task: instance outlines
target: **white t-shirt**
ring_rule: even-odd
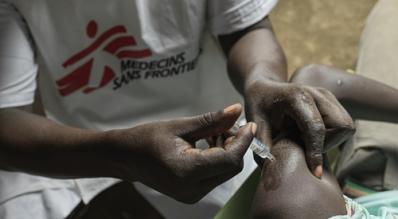
[[[221,109],[229,104],[242,101],[232,86],[226,73],[224,58],[206,31],[215,36],[240,30],[257,22],[267,15],[275,5],[277,0],[138,0],[134,1],[78,0],[63,1],[59,0],[0,0],[0,108],[21,106],[33,103],[37,72],[39,71],[39,86],[46,113],[51,119],[70,126],[103,130],[126,128],[149,121],[184,116],[188,116]],[[163,196],[141,184],[136,186],[167,218],[180,218],[189,210],[191,217],[205,218],[215,213],[237,189],[256,166],[247,154],[244,172],[217,188],[197,205],[185,205]],[[0,203],[32,190],[36,191],[49,187],[75,187],[85,202],[115,181],[107,179],[73,180],[59,181],[16,173],[0,172]],[[18,180],[17,184],[9,185],[13,180]],[[36,182],[34,188],[29,185],[32,181]]]

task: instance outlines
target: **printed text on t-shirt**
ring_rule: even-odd
[[[199,54],[191,60],[186,60],[186,52],[181,52],[177,54],[173,54],[157,60],[145,60],[145,58],[155,58],[149,48],[138,48],[137,42],[134,36],[128,34],[127,30],[124,26],[120,25],[112,27],[97,36],[98,24],[92,20],[87,24],[86,31],[87,36],[95,40],[90,45],[68,58],[62,65],[64,69],[68,70],[68,73],[56,81],[56,85],[61,96],[67,96],[79,91],[85,94],[91,93],[99,89],[107,86],[113,82],[113,90],[119,89],[133,81],[141,79],[155,79],[176,76],[195,69],[197,60]],[[96,60],[101,55],[102,60]]]

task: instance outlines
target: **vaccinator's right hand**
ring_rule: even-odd
[[[174,120],[157,122],[141,125],[130,129],[113,131],[109,133],[112,139],[119,139],[112,145],[114,153],[113,163],[119,178],[131,181],[138,181],[177,200],[187,203],[193,203],[198,201],[215,187],[229,179],[241,171],[243,167],[243,157],[253,138],[256,128],[255,123],[249,123],[241,128],[236,136],[231,136],[223,142],[222,146],[211,145],[205,149],[194,148],[196,141],[225,133],[232,127],[241,113],[242,109],[241,105],[235,104],[223,110],[192,117],[179,118]]]

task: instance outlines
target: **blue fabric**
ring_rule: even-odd
[[[329,219],[398,219],[398,190],[382,192],[362,197],[355,200],[355,201],[346,197],[345,197],[347,209],[350,209],[351,213],[350,215],[341,215],[332,217]]]

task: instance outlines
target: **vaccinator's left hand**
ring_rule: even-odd
[[[347,112],[330,92],[322,88],[317,88],[288,83],[265,80],[257,80],[246,87],[244,95],[246,103],[246,116],[249,121],[254,121],[258,126],[257,137],[265,143],[272,147],[272,138],[280,133],[289,132],[289,128],[293,125],[298,128],[304,142],[307,165],[316,177],[321,177],[322,173],[322,152],[330,145],[325,145],[325,138],[330,133],[341,133],[339,136],[347,139],[354,131],[353,121]]]

